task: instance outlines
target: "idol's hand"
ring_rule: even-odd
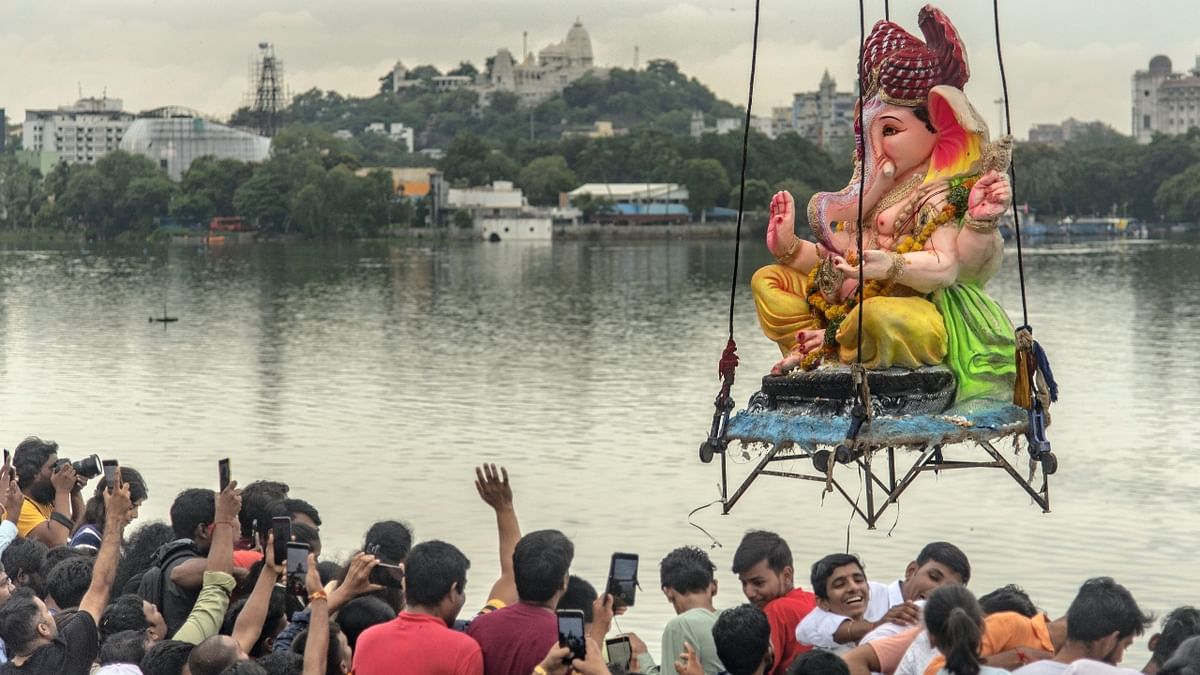
[[[1008,176],[994,171],[989,171],[980,178],[971,189],[968,199],[968,215],[972,218],[979,221],[988,221],[993,220],[1003,214],[1010,204],[1012,193]]]

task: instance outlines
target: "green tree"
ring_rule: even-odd
[[[1155,209],[1169,222],[1200,222],[1200,163],[1196,163],[1183,172],[1166,180],[1158,189],[1155,199]]]
[[[17,160],[13,155],[2,155],[0,159],[0,226],[11,229],[32,229],[38,212],[47,202],[39,172]]]
[[[456,68],[447,72],[447,75],[452,76],[468,76],[473,77],[479,74],[478,69],[469,61],[461,61]]]
[[[457,209],[453,215],[453,220],[455,227],[462,229],[471,228],[474,224],[474,220],[472,214],[468,211],[464,209]]]
[[[769,210],[770,202],[772,195],[769,184],[765,181],[760,179],[747,179],[745,186],[745,199],[744,210],[748,212]],[[735,185],[731,187],[730,201],[732,206],[737,206],[734,202],[738,195],[739,186]]]
[[[687,202],[689,210],[694,214],[699,214],[703,223],[706,219],[705,211],[717,205],[718,201],[724,196],[729,186],[728,174],[719,162],[713,159],[690,159],[684,163],[680,175],[683,183],[687,186],[689,195]]]
[[[446,155],[441,162],[440,166],[447,180],[455,184],[476,185],[486,185],[498,180],[514,180],[521,169],[515,162],[492,144],[475,134],[463,134],[454,139],[446,150]]]
[[[289,186],[285,177],[271,171],[259,170],[236,190],[233,199],[235,211],[256,225],[269,229],[280,229],[287,232],[289,210]]]
[[[542,205],[557,205],[559,193],[570,191],[580,183],[561,155],[535,158],[521,170],[518,177],[518,183],[525,193],[531,204]]]

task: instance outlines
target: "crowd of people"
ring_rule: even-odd
[[[1154,623],[1125,588],[1106,576],[1085,581],[1064,616],[1051,619],[1015,584],[976,596],[968,589],[972,568],[965,553],[949,542],[931,542],[888,584],[869,580],[862,560],[845,552],[823,556],[811,565],[808,591],[797,584],[794,558],[786,540],[771,531],[747,531],[735,552],[732,568],[747,602],[719,611],[714,607],[718,570],[704,550],[686,545],[669,552],[658,565],[660,589],[675,614],[662,628],[661,653],[653,654],[635,633],[614,635],[614,617],[630,609],[611,582],[597,588],[571,573],[575,545],[557,529],[521,533],[507,471],[490,464],[475,469],[475,489],[496,515],[500,570],[479,610],[463,612],[471,562],[455,545],[438,539],[414,543],[410,526],[397,521],[376,521],[364,534],[361,548],[342,564],[321,559],[320,511],[281,482],[258,480],[241,487],[232,479],[220,489],[188,488],[174,497],[167,522],[152,522],[126,532],[149,492],[144,476],[126,465],[89,479],[86,470],[58,457],[58,445],[31,436],[0,467],[0,672],[58,675],[327,675],[595,675],[674,672],[680,675],[997,675],[1133,675],[1120,667],[1126,648]],[[1169,613],[1147,642],[1152,654],[1143,675],[1200,675],[1200,610],[1182,606]],[[581,637],[573,640],[563,618],[582,617]],[[286,530],[286,555],[274,540]]]

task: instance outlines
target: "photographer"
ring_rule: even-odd
[[[66,545],[70,535],[83,518],[84,506],[81,491],[87,480],[78,476],[70,462],[58,465],[57,443],[30,436],[22,441],[15,450],[12,461],[25,497],[18,523],[19,535],[41,542],[50,548]]]

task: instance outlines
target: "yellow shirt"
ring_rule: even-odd
[[[26,496],[21,510],[17,524],[20,536],[26,537],[32,529],[43,523],[48,521],[53,510],[53,505],[41,505]]]

